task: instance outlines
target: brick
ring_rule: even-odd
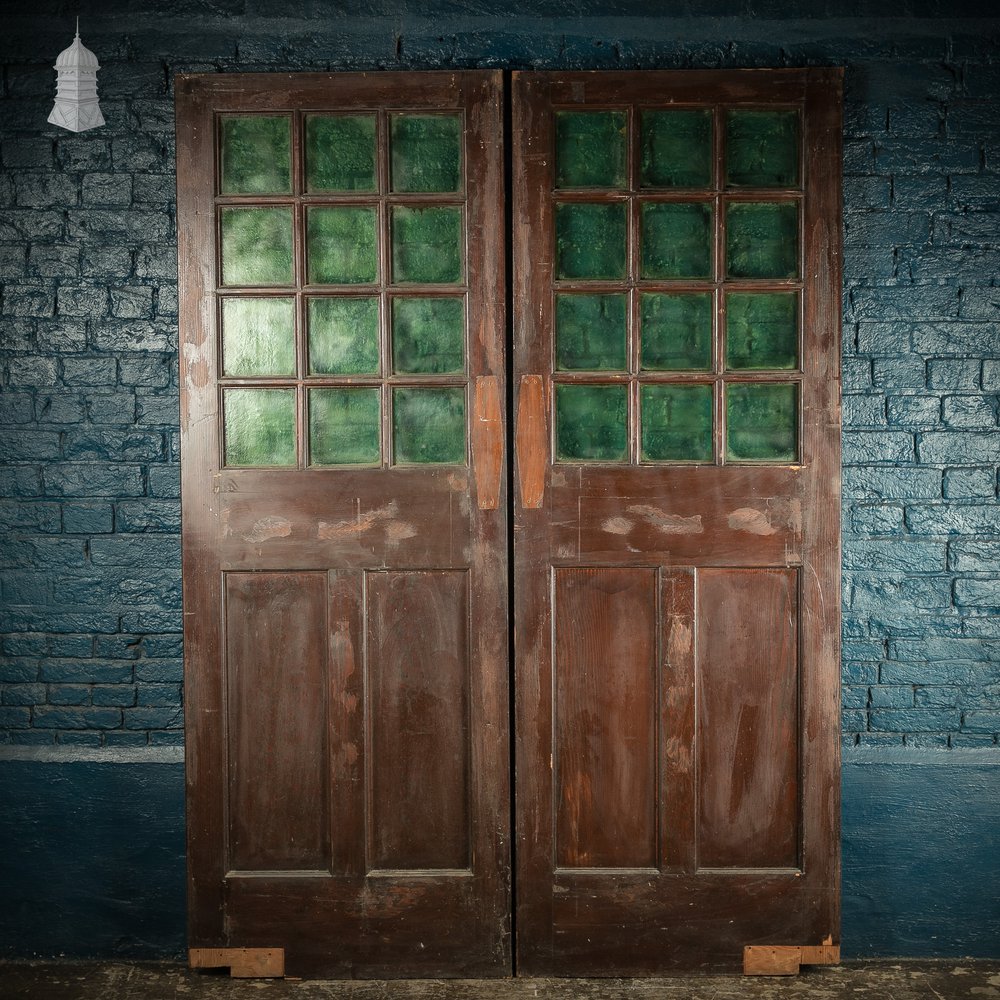
[[[845,574],[845,582],[850,594],[850,607],[856,610],[885,611],[900,613],[902,609],[921,610],[935,610],[948,608],[952,605],[951,577],[901,577],[882,573],[867,577],[855,572]]]
[[[842,365],[842,386],[844,392],[868,392],[872,387],[872,364],[869,358],[844,358]]]
[[[161,536],[116,534],[112,537],[92,539],[89,549],[91,562],[96,566],[132,566],[146,561],[159,566],[176,568],[180,566],[180,538]]]
[[[115,684],[113,685],[95,685],[92,690],[92,705],[99,706],[132,707],[136,700],[136,687],[130,684]]]
[[[981,175],[957,175],[951,179],[949,194],[949,203],[959,210],[971,209],[997,211],[1000,207],[1000,183],[995,175],[983,174]]]
[[[128,174],[92,173],[84,176],[82,183],[82,203],[86,206],[128,206],[132,199],[132,177]]]
[[[83,397],[76,393],[59,393],[57,394],[48,394],[36,397],[35,405],[37,421],[52,424],[75,424],[84,419],[85,411]]]
[[[16,730],[8,733],[9,742],[13,745],[28,745],[32,746],[45,745],[53,745],[56,735],[54,732],[48,732],[32,730]]]
[[[878,682],[878,663],[844,662],[842,670],[842,680],[845,685],[869,685]]]
[[[137,661],[135,665],[135,676],[137,681],[143,682],[166,683],[181,683],[183,679],[183,661],[179,658],[165,658],[161,659],[145,659]]]
[[[844,686],[841,690],[841,703],[843,708],[848,709],[863,709],[868,707],[868,691],[867,687],[854,687]]]
[[[102,496],[110,497],[141,496],[145,489],[140,469],[136,466],[107,463],[96,464],[78,463],[66,463],[47,466],[44,471],[44,487],[46,495],[60,497],[82,496],[90,498]]]
[[[109,747],[129,747],[131,748],[148,745],[148,737],[147,733],[139,731],[134,732],[115,730],[106,731],[101,734],[103,745]]]
[[[70,238],[103,241],[121,240],[142,243],[152,240],[161,240],[172,236],[170,216],[166,212],[138,211],[123,212],[106,209],[78,209],[67,212],[67,232]]]
[[[902,396],[892,395],[885,400],[887,415],[887,423],[892,426],[932,429],[941,424],[941,400],[940,396],[918,395],[910,395]]]
[[[177,730],[161,732],[157,731],[150,731],[149,736],[149,741],[151,745],[160,746],[184,746],[184,734],[182,730]]]
[[[94,425],[132,425],[135,421],[136,405],[134,393],[119,387],[110,392],[87,392],[82,398],[87,420]]]
[[[133,181],[133,197],[137,203],[149,203],[172,204],[176,195],[176,180],[174,174],[150,174],[135,174]]]
[[[48,684],[47,689],[47,703],[54,705],[77,706],[90,704],[91,690],[89,685],[55,684]]]
[[[109,319],[94,322],[94,345],[99,350],[113,352],[163,352],[176,350],[177,342],[177,333],[175,325],[161,321],[140,319],[134,320]]]
[[[965,732],[980,733],[1000,733],[1000,711],[972,711],[965,713],[962,727]]]
[[[63,505],[62,515],[64,532],[72,534],[94,534],[111,533],[113,529],[113,507],[108,503],[68,503]]]
[[[78,246],[63,244],[32,245],[27,250],[26,272],[36,278],[56,278],[75,277],[79,275],[81,251]]]
[[[0,394],[0,424],[21,424],[33,421],[34,417],[34,396],[27,393],[9,393]]]
[[[0,661],[0,683],[8,683],[15,684],[25,682],[33,682],[37,679],[39,671],[38,661],[24,658],[13,658],[7,651],[8,642],[4,640],[4,656]]]
[[[111,245],[88,245],[83,248],[81,264],[81,268],[84,274],[99,274],[111,276],[118,280],[130,276],[133,270],[132,257],[133,251],[127,247]]]
[[[995,350],[1000,352],[1000,329],[988,324],[978,322],[951,321],[940,323],[918,323],[911,326],[911,344],[914,351],[926,355],[954,356],[960,358],[977,357]]]
[[[994,324],[1000,320],[1000,288],[988,287],[966,287],[962,289],[960,315],[962,319],[972,322]],[[1000,216],[997,217],[998,225],[1000,225]]]
[[[159,460],[164,455],[164,442],[162,434],[128,429],[90,427],[66,432],[64,436],[64,457],[69,460],[85,460],[142,462]]]
[[[870,689],[871,704],[872,708],[909,708],[914,706],[914,690],[912,686],[884,686],[878,685]]]
[[[886,421],[884,396],[869,394],[867,395],[844,395],[843,400],[843,419],[846,426],[856,427],[863,426],[884,426]]]
[[[933,499],[941,496],[942,486],[942,475],[939,470],[919,468],[857,467],[843,470],[843,495],[849,498],[875,500],[880,499]]]
[[[3,315],[14,317],[51,317],[55,311],[55,296],[52,288],[48,285],[8,284],[3,287]]]
[[[31,709],[28,707],[14,706],[0,706],[0,730],[5,729],[26,729],[30,727],[31,723]]]
[[[898,358],[874,358],[873,363],[873,383],[875,387],[888,390],[911,389],[924,389],[926,377],[925,361],[918,357],[900,357]]]
[[[17,206],[29,208],[65,208],[75,206],[78,200],[78,184],[73,176],[62,173],[22,173],[14,177]]]
[[[980,541],[960,539],[951,541],[948,545],[948,568],[958,572],[995,572],[1000,566],[1000,541]]]
[[[912,175],[898,174],[892,178],[892,206],[908,210],[918,209],[930,212],[945,207],[948,194],[948,179],[942,175]]]
[[[183,727],[183,711],[178,707],[146,707],[126,708],[123,713],[124,719],[124,725],[126,729],[179,729]]]
[[[943,495],[949,499],[967,499],[991,497],[995,495],[996,487],[996,474],[994,469],[990,467],[975,467],[971,468],[958,468],[945,470]]]
[[[879,138],[874,145],[874,172],[885,174],[942,174],[975,173],[979,170],[980,158],[979,144],[973,139],[957,140],[934,137],[925,139],[914,139],[898,138],[886,140]]]
[[[995,100],[963,100],[950,102],[947,110],[946,121],[946,128],[949,135],[960,136],[978,136],[995,137],[997,124]]]
[[[970,395],[945,396],[942,401],[942,414],[944,423],[949,426],[978,428],[995,427],[997,423],[997,400],[995,396]]]
[[[44,702],[46,694],[46,685],[38,683],[25,683],[21,684],[3,684],[0,701],[6,706],[29,706]]]
[[[976,579],[960,578],[955,581],[954,590],[954,598],[956,606],[960,607],[993,608],[1000,608],[1000,578],[986,579]]]
[[[153,311],[153,289],[148,286],[121,286],[110,289],[111,311],[111,316],[124,319],[134,319],[151,318]]]
[[[901,213],[897,211],[873,211],[864,213],[844,212],[844,243],[849,248],[868,248],[874,246],[922,245],[930,241],[930,215],[923,213]]]
[[[54,147],[52,138],[21,136],[5,136],[0,143],[0,156],[5,167],[9,169],[27,169],[48,170],[54,168]]]
[[[58,240],[64,237],[65,220],[63,212],[45,211],[34,209],[10,209],[4,211],[0,217],[0,241],[16,241],[33,242],[39,240]]]
[[[59,460],[61,451],[60,434],[34,430],[28,433],[22,431],[8,433],[0,432],[0,452],[7,461],[34,461]]]
[[[158,290],[156,300],[155,313],[157,317],[176,319],[178,312],[178,295],[176,285],[162,285]]]
[[[945,245],[914,248],[901,248],[899,252],[900,266],[904,273],[908,271],[913,281],[932,280],[947,280],[955,282],[964,279],[971,281],[981,281],[984,274],[994,274],[1000,271],[1000,250],[987,246],[949,246]]]
[[[153,388],[164,388],[170,385],[171,379],[171,360],[169,355],[164,354],[146,355],[141,358],[133,357],[127,357],[119,359],[119,381],[124,385]]]
[[[172,707],[179,708],[181,704],[181,686],[177,684],[148,683],[137,685],[137,705],[145,707]]]
[[[868,210],[889,209],[891,193],[891,182],[888,177],[880,176],[847,176],[844,181],[844,201],[849,210],[856,211],[863,208]]]
[[[949,503],[947,504],[915,504],[907,506],[905,515],[907,527],[916,534],[935,535],[1000,535],[1000,507],[994,504],[967,504]]]
[[[33,725],[38,728],[55,729],[111,729],[120,727],[122,723],[122,711],[116,708],[106,707],[55,707],[41,706],[34,709],[33,716]]]
[[[96,317],[105,315],[107,311],[108,297],[107,289],[102,285],[89,284],[85,285],[76,285],[64,284],[57,291],[57,303],[59,314],[63,316],[73,316]]]
[[[55,354],[62,354],[85,351],[86,347],[87,331],[86,321],[79,319],[68,319],[60,317],[53,319],[38,319],[36,328],[37,344],[40,352],[49,352]]]
[[[903,463],[914,461],[914,440],[912,434],[899,430],[892,431],[865,431],[861,432],[845,431],[842,438],[843,446],[842,460],[844,465],[869,464],[878,462]]]
[[[137,172],[162,171],[166,164],[166,153],[163,144],[152,136],[139,134],[112,139],[111,146],[112,162],[115,170],[123,172]]]
[[[897,504],[866,504],[855,506],[850,514],[851,523],[853,530],[861,534],[880,535],[895,535],[904,528],[904,508]]]
[[[928,708],[910,708],[908,709],[874,709],[868,714],[872,730],[890,732],[923,732],[950,731],[959,728],[960,714],[956,709]]]
[[[47,647],[49,655],[57,657],[90,657],[93,652],[93,636],[88,634],[79,635],[52,635],[48,637]]]
[[[1000,463],[1000,436],[994,432],[968,431],[956,431],[922,432],[918,435],[918,452],[921,463],[953,465],[960,462],[979,467],[984,462]]]
[[[845,568],[867,570],[883,570],[891,572],[940,572],[946,568],[946,545],[942,542],[919,541],[898,537],[887,541],[845,540],[843,562]]]
[[[87,358],[71,358],[64,360],[62,382],[68,386],[103,386],[115,384],[117,376],[116,361],[112,358]]]
[[[177,532],[180,528],[180,506],[175,502],[163,500],[148,500],[143,502],[125,501],[117,503],[116,512],[118,529],[123,532]]]
[[[164,243],[159,246],[152,246],[148,245],[152,240],[151,236],[144,244],[137,249],[135,257],[135,276],[140,279],[170,281],[176,281],[177,275],[176,246],[172,243]]]
[[[940,708],[957,708],[960,688],[955,687],[937,686],[917,687],[913,692],[913,702],[915,707]]]
[[[61,136],[56,145],[56,159],[60,168],[67,171],[108,171],[111,167],[110,144],[92,133],[73,137]]]
[[[40,496],[43,492],[40,468],[32,466],[0,466],[0,494],[12,497],[19,497]]]
[[[165,465],[159,464],[150,466],[148,470],[148,483],[150,495],[154,497],[176,499],[180,497],[180,482],[179,467],[175,465]]]
[[[956,287],[947,285],[907,285],[888,287],[857,287],[851,291],[850,298],[854,313],[860,318],[888,320],[911,320],[918,319],[925,322],[937,319],[957,318],[959,314],[959,291]]]
[[[101,734],[96,732],[72,731],[56,732],[56,742],[61,745],[68,745],[97,747],[101,745]]]
[[[57,683],[131,683],[133,679],[133,665],[129,662],[100,660],[96,659],[60,659],[42,660],[39,666],[39,679],[46,682]]]

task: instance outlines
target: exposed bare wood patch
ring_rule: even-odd
[[[284,948],[191,948],[189,952],[189,964],[192,969],[208,969],[229,967],[231,978],[284,978]]]

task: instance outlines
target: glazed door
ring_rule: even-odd
[[[235,960],[242,948],[283,950],[286,973],[379,977],[506,974],[510,969],[507,593],[505,487],[501,474],[504,418],[504,267],[501,80],[497,73],[192,77],[178,78],[178,154],[189,877],[189,936],[202,964]]]
[[[645,975],[671,970],[739,969],[746,945],[807,946],[802,958],[829,961],[839,937],[839,72],[821,71],[514,74],[513,93],[515,488],[515,687],[518,970],[537,975]]]

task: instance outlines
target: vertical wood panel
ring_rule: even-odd
[[[663,570],[661,577],[662,660],[661,787],[661,825],[662,863],[665,868],[690,872],[696,867],[695,836],[695,679],[696,675],[695,616],[695,572],[691,569]]]
[[[469,867],[468,574],[462,571],[418,571],[410,572],[376,572],[367,574],[368,691],[370,812],[369,819],[369,867],[375,869],[464,869]]]
[[[555,570],[554,621],[555,634],[556,860],[557,867],[655,867],[657,863],[656,823],[657,805],[656,753],[657,682],[656,673],[657,627],[656,570],[643,568],[575,568]]]
[[[342,571],[329,574],[329,633],[330,665],[329,700],[331,759],[330,788],[331,805],[330,814],[331,870],[336,875],[363,875],[365,864],[364,729],[364,644],[363,621],[363,573]]]
[[[327,626],[326,575],[317,573],[231,573],[226,575],[226,633],[228,700],[230,866],[239,870],[313,870],[327,867],[326,716],[326,644]]]
[[[794,569],[711,569],[698,572],[697,642],[698,646],[698,861],[702,868],[737,867],[760,868],[797,867],[799,854],[798,733],[798,572]]]

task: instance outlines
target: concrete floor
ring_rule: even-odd
[[[796,978],[696,977],[647,980],[567,980],[533,979],[478,981],[449,981],[433,980],[386,982],[342,981],[232,980],[225,975],[197,973],[176,964],[0,963],[0,998],[30,998],[34,1000],[292,1000],[508,1000],[798,1000],[831,1000],[850,997],[854,1000],[987,1000],[1000,997],[1000,962],[951,961],[909,961],[852,963],[836,967],[808,967]]]

